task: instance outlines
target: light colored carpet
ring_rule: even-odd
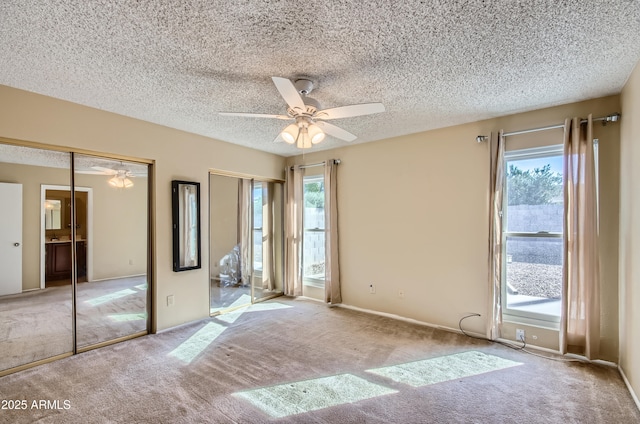
[[[640,423],[640,415],[616,368],[590,364],[557,362],[453,333],[309,301],[279,298],[244,309],[196,322],[167,331],[94,350],[35,368],[0,378],[0,399],[49,400],[69,401],[69,409],[36,409],[0,411],[0,422],[20,423],[326,423]],[[451,368],[468,363],[464,355],[481,357],[496,364],[522,364],[490,370],[478,365],[481,374],[463,375],[442,382],[415,387],[369,371],[447,357]],[[268,410],[247,398],[252,391],[260,392]],[[286,397],[293,396],[290,404],[280,405],[267,399]],[[186,344],[190,345],[188,358],[174,354]]]
[[[0,298],[0,371],[73,351],[72,330],[72,293],[70,284]],[[147,330],[147,315],[146,311],[147,295],[146,278],[141,276],[79,284],[77,292],[77,342],[80,347],[114,339]]]

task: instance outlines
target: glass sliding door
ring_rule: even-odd
[[[74,179],[75,187],[73,224],[76,262],[75,275],[77,280],[76,293],[76,333],[77,349],[81,351],[98,344],[146,333],[148,329],[149,316],[148,311],[148,244],[148,165],[129,161],[123,161],[76,154],[74,158]]]
[[[282,218],[283,184],[222,175],[210,174],[210,263],[211,283],[210,310],[212,314],[244,305],[282,293]]]
[[[71,213],[70,202],[70,179],[71,157],[69,153],[5,144],[0,144],[0,196],[2,200],[0,210],[0,261],[2,269],[0,276],[0,360],[0,376],[10,369],[73,353],[73,296],[71,280],[72,258],[69,222]]]
[[[251,221],[250,214],[251,180],[227,176],[210,174],[210,270],[210,313],[215,313],[251,303],[251,298],[247,262],[251,249],[247,242],[250,238],[249,226]]]

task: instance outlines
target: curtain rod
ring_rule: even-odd
[[[326,163],[326,161],[323,161],[323,162],[311,164],[303,165],[298,166],[302,169],[320,166],[324,166]],[[339,159],[332,159],[333,163],[337,165],[341,163],[341,160]],[[291,166],[291,170],[292,169],[295,167]]]
[[[564,123],[555,125],[544,127],[529,129],[525,130],[515,131],[503,134],[504,137],[523,134],[547,130],[555,129],[564,128]],[[604,125],[607,122],[615,122],[619,121],[621,117],[621,113],[615,113],[608,116],[596,118],[591,119],[593,122],[602,121]],[[581,123],[586,123],[587,121],[586,119],[581,121]]]

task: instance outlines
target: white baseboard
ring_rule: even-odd
[[[94,279],[90,281],[86,281],[89,282],[99,282],[113,280],[129,278],[133,278],[138,277],[145,276],[148,274],[143,274],[138,274],[130,275],[115,277],[106,278],[98,279]]]
[[[626,376],[622,368],[618,365],[618,370],[620,373],[636,405],[639,410],[640,410],[640,401],[629,381]]]
[[[399,315],[382,312],[377,311],[358,307],[346,304],[341,304],[334,305],[334,306],[366,313],[385,317],[410,323],[429,327],[439,329],[446,331],[453,332],[459,334],[464,334],[458,329],[434,324],[409,318],[404,317]],[[484,334],[477,333],[469,331],[464,332],[475,337],[486,338]]]

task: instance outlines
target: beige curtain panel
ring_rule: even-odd
[[[262,182],[262,216],[263,220],[262,225],[262,288],[272,291],[275,287],[274,280],[275,280],[274,271],[275,258],[274,245],[274,221],[272,212],[274,201],[274,183]]]
[[[560,348],[562,353],[574,353],[583,355],[590,359],[599,359],[600,329],[599,257],[598,246],[596,178],[592,126],[592,118],[590,114],[586,123],[582,123],[580,118],[566,119],[564,131],[564,172],[565,176],[564,199],[565,203],[564,242],[565,246],[563,270],[563,307],[560,332]]]
[[[500,329],[502,321],[501,289],[502,265],[502,218],[504,175],[504,154],[505,144],[504,131],[501,130],[498,134],[491,134],[490,141],[490,220],[489,251],[490,255],[489,264],[489,282],[492,299],[490,307],[490,319],[487,324],[487,337],[494,340],[500,337]]]
[[[252,226],[251,206],[252,204],[252,180],[248,179],[239,179],[238,220],[238,227],[240,250],[240,265],[242,285],[251,285],[250,279],[252,264],[251,252]]]
[[[324,170],[325,194],[325,297],[325,301],[332,304],[342,303],[341,297],[338,244],[338,219],[337,196],[337,170],[338,166],[333,159],[326,162]]]
[[[303,216],[304,207],[303,190],[303,176],[304,170],[299,166],[294,166],[286,169],[286,182],[285,187],[286,191],[285,224],[285,275],[284,294],[291,296],[302,296],[302,260]]]

